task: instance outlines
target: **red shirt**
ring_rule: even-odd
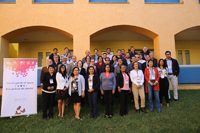
[[[105,64],[103,61],[101,65],[98,63],[100,62],[96,63],[96,68],[97,66],[99,70],[101,70],[101,66]]]

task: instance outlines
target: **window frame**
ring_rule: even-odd
[[[164,2],[146,2],[146,0],[144,0],[144,3],[147,4],[183,4],[184,3],[183,0],[179,0],[179,2],[168,2],[165,0],[162,1],[166,1]],[[156,1],[157,0],[155,0],[155,1]],[[161,1],[161,0],[160,0],[160,1]]]
[[[0,4],[15,4],[16,3],[16,0],[13,0],[13,2],[3,2],[3,1],[2,2],[0,1]],[[12,1],[12,0],[11,0]]]
[[[35,0],[32,0],[32,3],[35,4],[73,4],[74,2],[74,0],[70,0],[73,2],[35,2]]]
[[[88,0],[89,3],[94,4],[103,3],[110,4],[108,3],[113,4],[129,4],[129,0],[126,0],[126,2],[116,2],[118,1],[114,2],[105,2],[108,0],[106,0],[103,2],[104,1],[101,2],[97,0],[99,2],[91,2],[91,0]]]

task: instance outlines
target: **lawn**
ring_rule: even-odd
[[[128,115],[123,118],[119,115],[119,106],[117,103],[117,99],[114,99],[114,117],[111,119],[103,117],[104,113],[104,107],[101,103],[100,98],[98,101],[99,116],[96,120],[90,118],[89,107],[87,103],[87,99],[85,99],[85,106],[81,110],[81,117],[84,119],[81,121],[74,119],[74,113],[73,106],[68,107],[70,108],[65,108],[65,114],[64,118],[57,118],[58,112],[57,107],[54,107],[54,119],[49,120],[45,121],[42,118],[42,112],[41,95],[38,95],[38,115],[31,115],[28,117],[24,116],[11,118],[0,118],[0,133],[15,132],[32,132],[37,133],[43,132],[47,133],[52,132],[159,132],[163,133],[170,132],[174,133],[177,132],[181,133],[186,132],[196,132],[200,133],[200,90],[179,90],[179,102],[177,103],[171,99],[170,103],[170,107],[168,109],[165,104],[165,100],[163,100],[163,104],[162,111],[159,115],[154,108],[154,112],[149,112],[148,107],[148,101],[146,101],[146,109],[148,112],[147,114],[141,113],[136,115],[135,107],[129,103],[129,111]]]

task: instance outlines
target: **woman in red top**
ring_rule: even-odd
[[[154,108],[153,105],[153,93],[154,93],[156,104],[156,109],[159,114],[161,111],[160,103],[159,94],[160,89],[159,86],[159,73],[157,69],[153,67],[153,60],[149,60],[148,63],[149,67],[146,68],[144,73],[145,79],[145,87],[146,91],[148,94],[149,105],[149,109],[152,113]]]
[[[101,65],[102,67],[105,63],[104,64],[102,56],[99,56],[98,58],[98,62],[96,63],[96,67],[98,67],[98,71],[99,69],[98,74],[99,75],[100,75]]]

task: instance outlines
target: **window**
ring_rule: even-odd
[[[42,67],[43,63],[43,52],[38,52],[38,67]]]
[[[180,3],[180,0],[145,0],[145,3]]]
[[[34,0],[34,3],[73,3],[73,0]]]
[[[129,1],[125,0],[89,0],[90,3],[127,3]]]
[[[183,62],[182,51],[178,50],[178,61],[180,65],[183,65]]]
[[[185,55],[186,61],[186,65],[190,65],[190,57],[189,50],[185,50]]]
[[[15,3],[17,1],[15,0],[0,0],[0,3]]]

